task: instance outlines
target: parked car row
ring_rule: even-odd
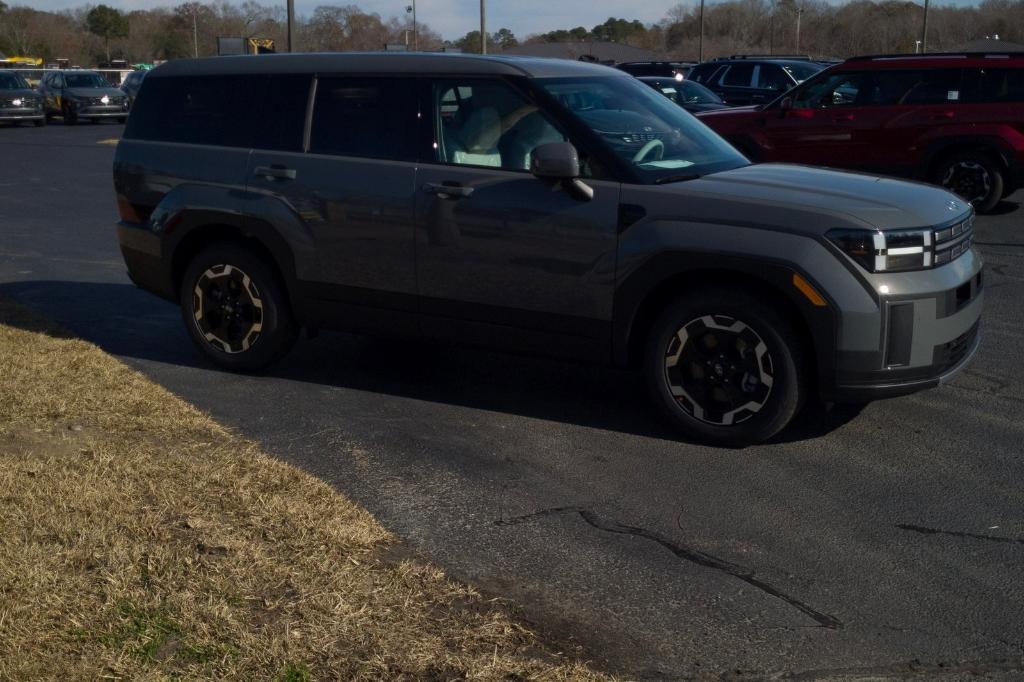
[[[46,71],[36,87],[32,88],[19,72],[0,69],[0,122],[16,123],[29,122],[42,127],[53,117],[60,117],[66,125],[73,125],[81,121],[95,121],[111,119],[123,124],[128,118],[132,102],[147,71],[139,71],[130,73],[120,87],[114,87],[100,74],[87,70],[72,69]]]

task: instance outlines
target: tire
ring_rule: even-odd
[[[71,111],[69,107],[65,106],[62,110],[62,116],[64,124],[70,126],[75,125],[78,121],[77,114]]]
[[[127,117],[119,117],[116,119],[118,124],[123,124],[127,121]]]
[[[985,213],[992,210],[1003,197],[1004,184],[1003,169],[995,158],[984,152],[965,152],[952,155],[938,164],[932,181],[946,188],[972,204],[978,213]]]
[[[47,123],[47,119],[44,115],[44,118],[40,119],[34,121],[34,125],[37,127],[44,127]]]
[[[802,407],[808,392],[808,372],[805,361],[805,343],[789,319],[778,313],[772,301],[738,288],[723,288],[714,292],[682,298],[671,305],[660,315],[649,334],[644,356],[644,374],[654,401],[671,423],[687,437],[713,445],[739,447],[765,441],[785,428]]]
[[[262,369],[283,357],[293,345],[298,335],[298,327],[293,318],[284,287],[275,268],[258,256],[238,245],[222,243],[207,248],[194,257],[186,269],[182,282],[179,299],[186,329],[199,351],[219,367],[231,371],[250,371]]]

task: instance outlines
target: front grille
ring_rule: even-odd
[[[970,248],[973,238],[973,223],[974,219],[973,215],[961,222],[932,233],[933,251],[933,261],[936,266],[948,263],[966,253]]]
[[[934,368],[941,372],[951,369],[961,362],[973,346],[979,331],[980,321],[974,324],[968,331],[951,341],[935,347],[933,362]]]

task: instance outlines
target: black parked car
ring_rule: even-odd
[[[43,97],[46,117],[61,116],[66,125],[73,125],[83,118],[94,121],[112,117],[122,124],[127,119],[129,104],[127,94],[113,86],[98,73],[80,70],[67,70],[46,72],[37,89]]]
[[[43,114],[41,98],[29,85],[19,73],[12,71],[0,71],[0,122],[12,122],[16,124],[22,121],[31,121],[37,126],[45,125],[45,118]]]
[[[144,79],[148,71],[144,70],[130,72],[121,84],[120,88],[128,97],[130,105],[133,105],[136,97]]]
[[[729,107],[718,95],[699,84],[690,80],[662,77],[639,77],[641,81],[663,94],[671,100],[691,113],[727,108]]]
[[[785,58],[765,58],[737,56],[706,62],[693,67],[687,78],[697,82],[721,96],[728,104],[734,106],[765,103],[772,100],[825,68],[823,64],[805,59]]]

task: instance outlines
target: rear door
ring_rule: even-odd
[[[549,142],[573,141],[527,92],[500,78],[435,78],[424,91],[434,158],[423,165],[417,179],[417,266],[424,330],[435,334],[545,352],[559,352],[558,344],[570,339],[569,351],[578,357],[595,354],[607,356],[611,319],[620,183],[588,178],[595,197],[586,202],[557,184],[536,178],[528,171],[532,149]]]
[[[717,82],[709,87],[720,94],[730,105],[745,105],[752,104],[755,93],[753,86],[754,80],[755,63],[731,63],[722,75],[716,74]]]
[[[266,215],[277,224],[293,226],[288,239],[296,255],[296,273],[302,301],[330,318],[343,315],[345,327],[407,331],[415,328],[414,316],[392,314],[416,312],[413,228],[416,170],[416,141],[419,121],[415,79],[407,77],[361,77],[321,74],[311,86],[311,76],[272,76],[262,119],[267,123],[266,134],[257,143],[249,162],[249,193],[262,203],[254,215]],[[313,105],[306,122],[308,103]]]

